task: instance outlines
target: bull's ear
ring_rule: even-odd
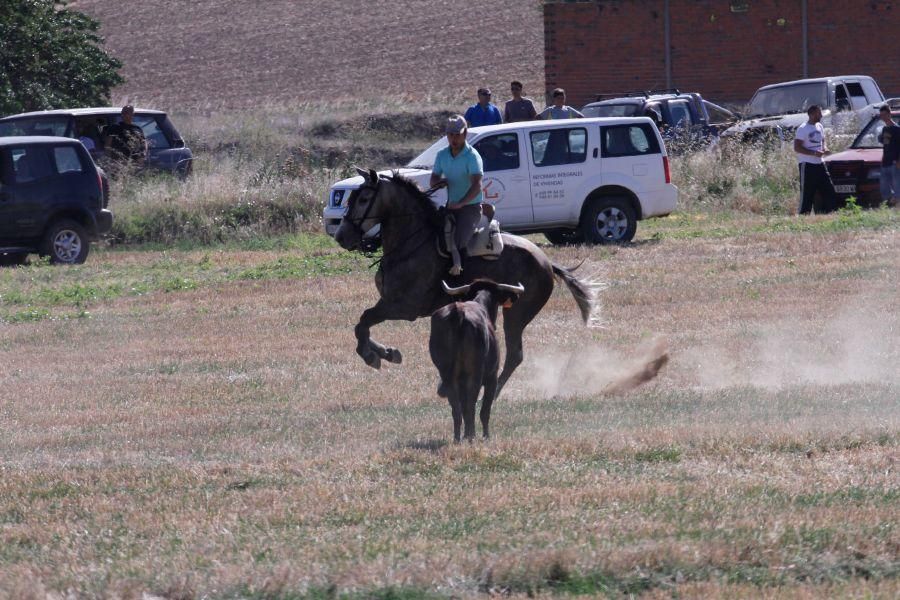
[[[354,167],[358,174],[364,178],[364,179],[368,180],[369,176],[369,171],[366,170],[359,167]]]

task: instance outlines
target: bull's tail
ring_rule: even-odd
[[[575,269],[568,269],[552,263],[553,274],[557,277],[563,280],[573,296],[578,306],[585,324],[587,324],[594,307],[594,293],[587,283],[574,276],[571,271]]]

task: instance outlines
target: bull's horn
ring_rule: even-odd
[[[497,284],[498,289],[504,291],[517,294],[518,296],[524,292],[524,286],[520,283],[515,286],[507,284]]]
[[[449,295],[453,296],[464,295],[470,290],[471,284],[458,287],[452,289],[446,282],[442,280],[442,285],[445,292]]]
[[[354,167],[358,174],[364,178],[366,180],[370,179],[369,178],[369,171],[365,169],[363,169],[357,166]]]

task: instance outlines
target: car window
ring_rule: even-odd
[[[693,123],[687,101],[678,100],[680,101],[669,101],[668,106],[672,121],[672,125],[676,127],[689,128]]]
[[[851,106],[847,91],[843,84],[836,84],[835,89],[835,106],[838,111],[849,110]]]
[[[610,104],[591,106],[585,106],[582,112],[586,117],[621,117],[636,116],[640,107],[637,103],[626,103],[624,104]]]
[[[858,82],[848,82],[846,85],[850,98],[851,105],[855,111],[864,107],[869,103],[866,98],[866,96],[861,84]]]
[[[875,117],[870,122],[857,137],[851,147],[854,148],[882,148],[882,144],[878,138],[884,126],[883,123],[879,117]],[[894,123],[900,125],[900,115],[894,115],[892,119]]]
[[[748,112],[751,117],[755,117],[796,113],[805,113],[809,106],[815,104],[824,107],[829,106],[826,83],[822,82],[782,86],[762,90],[758,90],[751,101]]]
[[[482,157],[484,172],[515,169],[520,167],[518,136],[516,133],[504,133],[504,134],[488,136],[479,140],[474,147]]]
[[[50,176],[54,174],[54,170],[51,164],[48,154],[43,147],[30,147],[12,148],[10,154],[13,165],[12,166],[15,182],[19,184],[33,182]]]
[[[56,167],[56,171],[61,174],[73,172],[80,173],[84,171],[82,163],[76,148],[69,146],[62,146],[58,147],[54,147],[53,152]]]
[[[156,149],[166,149],[171,148],[171,144],[156,120],[153,115],[134,115],[134,124],[140,126],[150,147]]]
[[[708,101],[704,101],[705,106],[711,123],[723,123],[735,120],[734,115],[726,109]]]
[[[645,123],[641,124],[608,126],[601,128],[601,149],[603,157],[620,157],[660,153],[660,148],[655,134],[651,125]]]
[[[34,117],[11,120],[0,123],[0,136],[47,136],[62,137],[66,135],[69,122],[69,118],[65,116],[57,116],[55,117]]]
[[[583,128],[561,128],[548,130],[537,131],[530,133],[533,160],[535,165],[541,167],[584,162],[586,158],[586,144],[587,130]]]
[[[884,100],[884,97],[880,90],[873,80],[869,79],[863,79],[860,83],[864,91],[868,105],[874,103]]]

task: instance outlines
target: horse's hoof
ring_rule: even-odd
[[[437,395],[440,397],[446,398],[448,394],[447,391],[446,387],[443,381],[440,381],[437,388]]]
[[[401,352],[397,349],[393,348],[386,348],[386,360],[392,363],[397,364],[402,364],[402,356]]]
[[[372,353],[364,357],[366,364],[374,369],[379,370],[381,367],[381,359],[376,353]]]

